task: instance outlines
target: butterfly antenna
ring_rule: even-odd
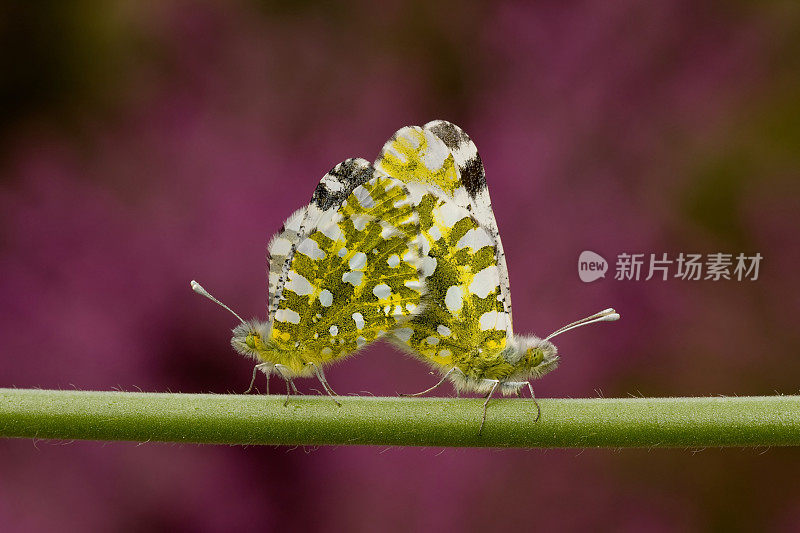
[[[613,308],[609,308],[602,311],[566,325],[560,328],[546,337],[544,340],[549,340],[558,335],[570,330],[597,322],[606,321],[615,321],[621,317]]]
[[[207,291],[197,282],[193,279],[190,284],[193,291],[209,299],[222,307],[227,310],[235,316],[238,320],[244,324],[245,322],[241,317],[230,308],[224,304],[214,297]]]

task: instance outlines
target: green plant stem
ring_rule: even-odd
[[[145,393],[0,389],[0,437],[51,439],[155,441],[232,444],[468,446],[514,447],[653,447],[784,446],[800,445],[800,396],[749,397],[540,399],[541,419],[535,422],[536,407],[531,399],[491,399],[483,433],[479,435],[483,399],[340,397],[341,408],[326,396],[292,396],[284,407],[285,396]]]

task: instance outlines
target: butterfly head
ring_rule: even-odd
[[[617,321],[621,316],[613,309],[609,308],[595,314],[563,326],[543,339],[535,336],[515,336],[508,345],[506,358],[515,366],[515,371],[514,379],[526,380],[540,377],[556,368],[559,358],[557,349],[550,339],[564,332],[593,323],[607,321]]]
[[[540,377],[555,369],[559,359],[556,346],[548,340],[533,336],[516,336],[512,345],[513,353],[512,358],[516,359],[515,366],[516,371],[513,379],[528,380]]]
[[[270,324],[256,320],[242,322],[234,328],[231,340],[231,344],[235,351],[245,356],[259,359],[259,353],[266,351],[271,328]]]

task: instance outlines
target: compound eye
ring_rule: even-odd
[[[532,348],[528,350],[528,357],[530,358],[532,366],[538,365],[543,359],[543,353],[541,349],[537,348]]]
[[[254,349],[256,348],[255,339],[255,338],[254,334],[250,333],[251,334],[248,334],[245,340],[245,343],[249,348]]]

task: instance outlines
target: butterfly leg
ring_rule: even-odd
[[[242,394],[249,394],[253,390],[255,381],[258,373],[258,371],[270,366],[270,363],[261,363],[254,366],[252,378],[249,386],[247,390]],[[266,393],[268,396],[269,392],[269,374],[267,374],[267,378]]]
[[[531,394],[531,398],[533,399],[537,409],[537,415],[534,421],[535,422],[539,420],[541,416],[541,409],[539,404],[534,394],[533,388],[531,383],[529,381],[527,384],[530,392]]]
[[[480,436],[482,432],[485,422],[487,413],[487,406],[493,394],[501,382],[498,380],[490,380],[486,379],[485,381],[489,382],[493,382],[492,387],[485,397],[485,401],[483,405],[483,414],[481,423],[478,434]]]
[[[309,362],[305,364],[312,366],[315,374],[325,390],[337,405],[341,407],[342,404],[334,397],[339,395],[335,393],[327,381],[324,374],[323,370],[318,367],[314,362]]]
[[[292,379],[288,378],[284,378],[286,382],[287,388],[287,395],[284,403],[284,407],[288,406],[289,397],[293,391],[296,394],[300,394],[294,383]]]
[[[450,375],[457,367],[452,367],[442,378],[440,381],[433,386],[423,391],[416,393],[409,394],[405,393],[400,393],[399,396],[408,397],[417,396],[421,396],[427,393],[432,391],[441,385]]]
[[[514,382],[508,381],[510,382],[504,382],[503,386],[509,389],[516,388],[516,393],[517,397],[522,397],[522,387],[527,386],[530,392],[532,398],[537,409],[537,414],[534,422],[538,421],[541,415],[541,409],[537,400],[534,394],[533,388],[531,383],[526,381]]]
[[[289,398],[292,392],[299,395],[299,392],[296,387],[292,379],[285,374],[282,369],[286,369],[288,373],[289,369],[285,365],[279,364],[275,364],[274,367],[278,372],[279,375],[285,380],[287,388],[287,393],[286,398],[284,403],[284,407],[288,406]]]

